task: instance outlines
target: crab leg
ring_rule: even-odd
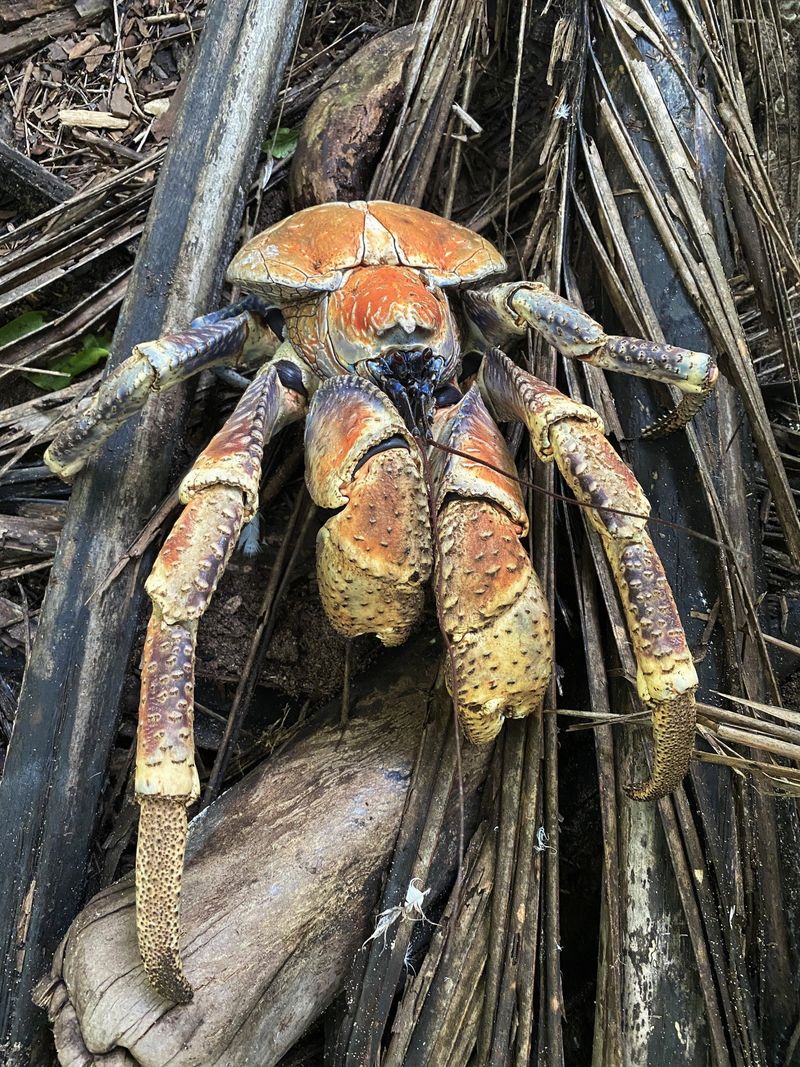
[[[219,365],[235,366],[251,355],[268,355],[268,343],[274,339],[260,315],[251,310],[256,306],[250,298],[196,320],[189,329],[134,346],[133,353],[106,377],[90,406],[59,433],[45,453],[45,460],[50,469],[65,480],[71,480],[84,466],[101,444],[107,439],[130,417],[141,410],[151,393],[163,391],[206,369]]]
[[[602,422],[595,411],[575,402],[518,367],[499,350],[493,349],[485,356],[479,378],[480,387],[499,420],[517,420],[528,426],[533,447],[542,461],[555,461],[577,499],[586,506],[587,518],[600,537],[619,590],[637,663],[637,689],[653,716],[654,764],[651,779],[627,790],[635,799],[650,799],[668,794],[686,775],[695,732],[695,692],[698,680],[681,621],[660,559],[645,527],[650,506],[636,479],[605,438]]]
[[[137,852],[137,932],[145,970],[153,986],[166,998],[182,1003],[190,1000],[193,992],[183,973],[179,950],[179,902],[187,820],[185,807],[199,796],[192,732],[195,643],[198,623],[209,603],[243,525],[257,510],[261,462],[265,442],[286,424],[305,415],[305,398],[301,393],[283,385],[277,366],[269,365],[259,373],[243,395],[234,413],[200,456],[180,487],[180,496],[186,506],[161,551],[145,586],[154,605],[143,652],[135,790],[141,808]]]
[[[529,325],[563,355],[590,363],[595,366],[663,382],[676,387],[685,394],[677,408],[645,430],[642,436],[654,436],[679,429],[699,411],[716,383],[718,371],[714,356],[661,343],[627,337],[607,335],[599,324],[584,312],[540,283],[526,282],[503,283],[482,291],[471,291],[465,294],[465,306],[471,321],[489,343],[503,346],[510,336],[523,334]]]
[[[552,629],[547,603],[536,574],[520,539],[527,533],[528,521],[511,456],[475,385],[458,403],[438,414],[433,425],[436,439],[450,448],[474,456],[475,461],[435,448],[432,459],[437,515],[437,577],[434,588],[449,647],[447,681],[467,737],[475,744],[490,742],[500,730],[505,717],[523,717],[540,708],[553,668]]]

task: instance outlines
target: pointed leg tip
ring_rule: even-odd
[[[140,951],[146,975],[152,986],[166,999],[179,1004],[189,1003],[193,995],[192,987],[184,976],[180,953],[180,924],[179,919],[182,872],[187,822],[185,797],[173,797],[141,795],[139,833],[137,852],[136,894],[137,930]]]
[[[626,794],[630,799],[641,802],[662,799],[670,794],[682,780],[682,776],[673,781],[659,782],[653,777],[637,784],[628,784],[623,787]]]
[[[182,1005],[190,1003],[194,995],[193,988],[184,975],[180,960],[166,954],[163,958],[145,964],[145,972],[152,987],[165,999],[173,1003]]]
[[[688,394],[683,397],[674,409],[668,411],[654,422],[643,428],[640,434],[642,439],[649,440],[667,436],[682,429],[701,411],[712,392],[711,387],[702,393]]]
[[[623,790],[633,800],[646,801],[664,798],[680,785],[688,773],[696,731],[695,686],[667,700],[651,703],[654,753],[654,764],[651,776],[644,782],[626,785]]]

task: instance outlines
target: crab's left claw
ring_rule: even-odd
[[[503,335],[523,333],[528,325],[562,354],[605,369],[659,381],[677,388],[684,394],[676,408],[642,431],[642,437],[660,436],[680,429],[701,409],[714,387],[719,373],[714,357],[710,354],[631,337],[607,335],[599,324],[582,310],[541,284],[534,282],[512,282],[499,284],[487,290],[467,292],[465,302],[470,316],[491,343],[503,344]]]
[[[698,679],[681,622],[661,561],[645,527],[650,505],[636,479],[605,438],[602,422],[595,411],[566,397],[522,369],[495,348],[483,360],[478,385],[501,420],[517,420],[529,426],[533,448],[541,460],[555,462],[578,500],[586,506],[587,518],[600,537],[618,587],[637,664],[637,690],[653,716],[654,766],[650,780],[629,788],[628,793],[637,799],[649,799],[667,795],[687,773],[695,731],[695,693]]]

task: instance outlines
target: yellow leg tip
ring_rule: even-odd
[[[176,1003],[187,1003],[192,999],[193,991],[184,974],[180,954],[180,895],[187,826],[185,798],[158,796],[139,796],[140,812],[136,867],[136,910],[138,942],[146,974],[152,986],[165,998]]]

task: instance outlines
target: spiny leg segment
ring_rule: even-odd
[[[197,626],[208,605],[244,524],[257,510],[261,462],[265,442],[283,426],[305,415],[305,396],[282,383],[279,367],[270,364],[252,381],[227,423],[202,453],[180,487],[180,496],[186,507],[163,546],[145,587],[154,605],[143,652],[135,789],[141,808],[137,857],[137,928],[144,967],[152,985],[168,999],[182,1003],[191,999],[192,989],[184,976],[179,951],[179,901],[186,831],[186,806],[198,797],[199,788],[193,746],[193,703],[194,661]]]
[[[650,505],[636,479],[605,437],[601,419],[592,409],[575,402],[523,370],[496,348],[485,355],[479,378],[480,387],[496,416],[503,421],[517,420],[528,427],[534,449],[541,461],[555,461],[577,499],[586,505],[587,518],[599,535],[619,590],[637,663],[637,689],[653,715],[654,765],[650,780],[628,789],[631,796],[641,800],[667,795],[686,775],[695,733],[695,692],[698,680],[679,615],[664,570],[645,525]]]
[[[454,451],[433,450],[432,459],[438,546],[434,592],[439,600],[440,617],[449,641],[448,686],[455,700],[467,739],[477,744],[489,742],[498,734],[506,717],[523,717],[539,709],[551,676],[553,664],[552,627],[545,595],[522,543],[529,523],[510,454],[475,385],[458,403],[436,415],[433,430],[436,440]],[[477,458],[473,462],[454,452],[467,453]]]
[[[90,406],[58,434],[45,453],[45,461],[52,471],[65,480],[71,480],[85,465],[98,448],[128,419],[142,409],[150,395],[170,388],[203,370],[222,365],[234,367],[256,356],[263,360],[276,339],[265,323],[266,308],[251,297],[197,319],[185,330],[134,346],[131,355],[106,376]]]
[[[582,310],[537,282],[508,282],[482,290],[470,290],[463,295],[464,305],[470,322],[488,344],[503,348],[511,337],[522,335],[529,326],[562,354],[605,369],[659,381],[678,388],[684,395],[677,407],[641,432],[643,437],[655,437],[680,429],[700,410],[713,389],[718,377],[716,361],[710,354],[631,337],[607,335],[601,326]]]

